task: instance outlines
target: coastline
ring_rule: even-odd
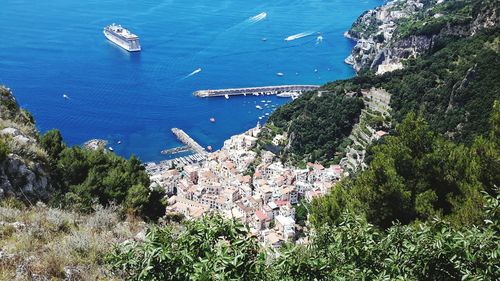
[[[302,239],[295,242],[297,232],[307,232],[307,226],[303,224],[303,218],[295,217],[296,207],[302,203],[310,203],[314,198],[328,194],[338,181],[359,169],[367,168],[364,162],[365,150],[355,149],[351,146],[347,147],[345,156],[339,163],[326,167],[317,163],[306,163],[306,167],[297,167],[281,162],[279,156],[270,151],[256,149],[258,138],[262,128],[258,122],[257,126],[227,139],[221,149],[207,154],[207,158],[196,161],[178,161],[174,166],[172,161],[150,162],[145,164],[146,170],[150,177],[152,186],[159,186],[165,190],[169,198],[168,212],[180,214],[189,219],[197,218],[211,211],[218,211],[228,218],[237,218],[250,226],[252,233],[258,237],[262,244],[278,248],[285,241],[303,243]],[[381,116],[388,115],[390,95],[381,89],[370,89],[362,92],[366,99],[366,106]],[[362,113],[359,123],[354,127],[350,137],[356,142],[356,136],[361,135],[370,143],[383,137],[387,132],[359,126],[367,115]],[[275,135],[272,141],[276,146],[288,137],[284,135]],[[320,90],[318,98],[327,92]],[[349,36],[349,30],[343,34]],[[371,132],[367,136],[364,131]]]

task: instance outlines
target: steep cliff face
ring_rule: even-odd
[[[368,11],[358,18],[349,31],[344,35],[358,42],[345,62],[352,65],[357,72],[366,69],[375,71],[379,74],[403,68],[403,61],[410,58],[414,58],[421,54],[440,47],[444,40],[471,36],[484,29],[492,27],[499,23],[498,6],[494,0],[458,0],[454,1],[448,0],[394,0],[378,8]]]
[[[38,145],[38,133],[34,125],[33,117],[26,111],[20,109],[10,90],[0,86],[0,145],[2,146],[3,154],[0,158],[0,199],[5,197],[14,196],[25,200],[40,199],[46,199],[51,188],[48,174],[46,173],[47,159],[46,152]]]

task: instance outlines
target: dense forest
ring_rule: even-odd
[[[297,162],[304,158],[304,155],[311,155],[311,161],[321,158],[331,159],[335,156],[336,152],[341,151],[345,146],[344,139],[348,137],[361,112],[363,105],[361,98],[355,96],[351,97],[338,93],[329,93],[323,94],[316,92],[311,92],[306,94],[299,99],[278,109],[271,117],[269,122],[281,131],[289,132],[288,137],[288,148],[285,155],[292,157],[292,161]],[[266,133],[265,131],[261,140],[263,139]],[[272,125],[268,125],[266,130]]]
[[[438,135],[431,130],[423,117],[411,113],[396,128],[393,134],[371,148],[371,158],[368,169],[357,174],[352,178],[347,178],[338,183],[329,195],[313,201],[311,221],[318,226],[328,223],[334,223],[346,209],[363,214],[368,221],[382,228],[388,228],[396,221],[406,224],[416,221],[425,221],[438,217],[445,218],[453,225],[462,226],[479,225],[484,222],[484,213],[481,212],[483,192],[495,195],[500,181],[500,163],[498,162],[500,149],[499,135],[500,129],[500,103],[496,102],[490,133],[485,137],[477,137],[471,145],[457,144]]]

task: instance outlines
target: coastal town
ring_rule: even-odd
[[[304,208],[316,197],[328,194],[331,189],[340,179],[366,167],[364,160],[367,146],[388,133],[380,129],[389,127],[390,94],[380,89],[371,88],[361,92],[365,106],[358,122],[354,127],[349,138],[352,143],[345,151],[345,155],[338,164],[327,167],[317,163],[308,163],[303,167],[296,167],[283,163],[275,153],[265,149],[256,149],[259,135],[263,129],[260,124],[242,134],[236,135],[225,141],[221,149],[212,153],[208,153],[182,130],[175,128],[171,130],[179,139],[194,152],[194,156],[189,156],[167,160],[157,163],[152,162],[144,164],[150,177],[152,187],[157,186],[165,190],[168,197],[167,212],[181,214],[188,219],[197,218],[210,211],[218,211],[228,218],[238,219],[247,224],[261,243],[267,246],[278,247],[285,241],[301,243],[300,234],[305,226],[297,223],[296,210],[302,203]],[[286,136],[278,134],[272,138],[272,144],[277,147],[286,142]],[[371,119],[381,117],[386,123],[374,128]],[[330,94],[326,91],[317,91],[318,96]]]
[[[306,168],[302,169],[284,165],[273,152],[262,150],[259,154],[252,150],[256,145],[261,128],[258,124],[257,126],[242,134],[233,136],[224,142],[223,148],[207,155],[206,159],[202,161],[178,166],[174,168],[157,163],[146,163],[146,169],[153,185],[157,185],[164,189],[169,197],[167,211],[184,215],[188,219],[197,218],[210,211],[218,211],[228,218],[240,219],[250,227],[252,233],[257,236],[262,244],[278,248],[284,241],[295,241],[297,231],[302,227],[296,224],[295,213],[296,207],[303,202],[310,202],[313,198],[327,193],[344,174],[344,170],[338,165],[327,167],[318,164],[308,163]],[[249,168],[254,165],[254,169]]]

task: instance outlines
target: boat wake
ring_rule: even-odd
[[[249,18],[248,21],[251,23],[255,23],[263,20],[267,17],[267,13],[265,12],[263,12],[259,14]]]
[[[303,33],[299,33],[294,35],[289,36],[283,40],[287,41],[291,41],[305,37],[309,36],[315,33],[313,32],[301,32]]]
[[[202,71],[202,69],[200,68],[198,68],[192,72],[184,77],[184,79],[186,79],[197,74],[198,73]]]

